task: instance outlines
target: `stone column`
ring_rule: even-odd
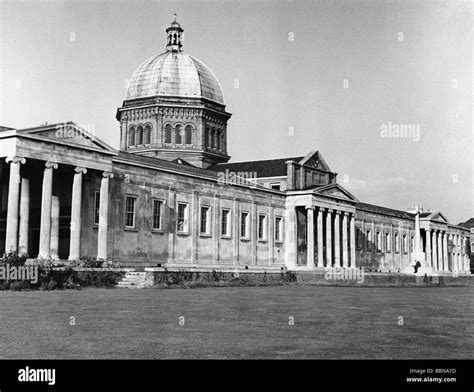
[[[461,237],[458,233],[456,236],[456,261],[458,266],[458,270],[462,272],[464,272],[464,267],[460,256],[461,250],[460,251],[461,243]]]
[[[437,241],[436,230],[432,230],[432,238],[431,242],[432,250],[432,259],[433,269],[437,271],[438,270],[437,257]]]
[[[334,212],[336,213],[335,217],[334,234],[335,238],[334,239],[334,245],[335,243],[334,250],[335,254],[334,261],[336,267],[340,267],[341,266],[340,253],[340,217],[341,211],[337,210]]]
[[[296,267],[297,261],[296,262],[297,254],[297,241],[296,214],[295,207],[287,201],[285,211],[285,243],[285,263],[286,267],[291,269]],[[252,227],[250,232],[253,239],[253,232],[254,228]]]
[[[468,242],[468,238],[466,237],[464,237],[462,247],[463,258],[464,264],[464,269],[466,273],[470,273],[470,256],[468,252],[467,253]]]
[[[332,222],[331,218],[333,210],[328,208],[326,218],[326,267],[332,267]]]
[[[99,219],[98,238],[98,250],[97,259],[106,260],[107,256],[108,230],[108,215],[109,193],[109,178],[113,178],[113,173],[111,172],[104,171],[101,182],[100,195]]]
[[[460,271],[458,262],[457,257],[457,236],[456,234],[452,234],[452,251],[451,249],[452,257],[452,263],[456,271]]]
[[[347,218],[349,214],[348,212],[343,212],[342,231],[342,237],[343,257],[343,266],[344,268],[348,268],[348,244],[347,231],[348,227],[347,222]]]
[[[82,175],[87,173],[87,169],[82,167],[76,167],[73,179],[71,210],[70,235],[70,247],[68,259],[72,261],[79,260],[80,258],[80,247],[81,225],[81,216],[82,194]]]
[[[427,261],[427,265],[429,268],[433,268],[432,258],[431,251],[431,231],[432,230],[428,229],[426,231],[426,249]]]
[[[453,235],[451,234],[449,234],[448,240],[448,244],[450,244],[451,245],[448,250],[448,259],[450,262],[452,271],[455,272],[457,271],[456,264],[454,263],[453,250]]]
[[[52,196],[51,203],[51,214],[50,247],[51,259],[55,260],[59,259],[58,251],[59,245],[59,218],[60,212],[59,197],[55,196]]]
[[[443,265],[442,246],[442,235],[441,231],[437,231],[437,251],[438,269],[439,271],[443,271]]]
[[[318,262],[317,266],[321,268],[325,267],[324,266],[323,255],[323,245],[324,247],[323,238],[323,216],[324,208],[319,208],[317,219],[317,246]]]
[[[58,164],[53,162],[46,162],[43,177],[42,195],[41,204],[41,215],[40,232],[39,253],[38,257],[41,259],[50,259],[51,223],[52,188],[53,184],[53,169],[57,169]]]
[[[350,267],[352,268],[356,268],[356,254],[355,249],[356,251],[355,224],[355,217],[353,213],[352,213],[350,217],[350,259],[351,259],[350,263],[351,263]]]
[[[30,183],[29,179],[23,178],[21,181],[20,211],[19,239],[19,254],[28,254],[29,228],[29,212],[30,190]]]
[[[314,206],[306,206],[307,214],[307,268],[314,268]]]
[[[462,270],[462,265],[460,265],[459,260],[459,255],[458,251],[459,243],[459,238],[458,234],[454,234],[454,238],[453,257],[453,261],[456,265],[458,271],[461,272]]]
[[[444,270],[445,271],[449,271],[448,254],[447,245],[448,247],[447,234],[445,231],[443,234],[443,256],[444,264],[443,262]]]
[[[25,158],[15,157],[8,157],[5,162],[10,163],[10,173],[8,193],[7,215],[6,228],[5,253],[12,251],[16,252],[18,249],[18,228],[20,185],[21,181],[20,170],[20,165],[26,162]]]

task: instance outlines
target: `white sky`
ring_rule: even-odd
[[[185,32],[184,50],[207,64],[216,74],[224,91],[228,111],[234,113],[228,125],[228,148],[233,161],[250,160],[303,155],[318,148],[333,171],[339,172],[339,182],[362,201],[404,210],[414,204],[443,211],[451,222],[458,223],[474,216],[473,179],[473,39],[473,2],[316,1],[205,1],[168,2],[156,1],[127,2],[97,1],[47,1],[41,2],[0,2],[0,99],[0,124],[18,128],[56,122],[71,121],[94,128],[97,136],[117,148],[119,141],[119,127],[114,114],[125,97],[125,82],[145,59],[165,49],[165,31],[176,12]],[[419,138],[381,138],[381,126],[390,124],[418,124],[420,131]]]

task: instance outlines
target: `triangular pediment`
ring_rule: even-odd
[[[303,158],[299,163],[303,165],[309,166],[314,168],[317,169],[330,172],[331,171],[328,165],[322,156],[319,152],[320,151],[312,151]]]
[[[96,148],[108,151],[114,151],[114,149],[94,135],[96,129],[85,129],[72,122],[65,123],[61,123],[48,125],[44,125],[39,127],[25,129],[18,131],[22,133],[49,139],[59,142],[75,144],[80,146]]]
[[[446,217],[439,211],[435,212],[434,212],[429,216],[429,220],[434,221],[440,222],[443,223],[448,223],[448,221]]]
[[[345,199],[351,201],[358,201],[356,197],[351,194],[351,193],[341,186],[339,184],[335,183],[336,184],[331,184],[320,187],[315,190],[315,193],[321,195],[335,197],[341,199]]]

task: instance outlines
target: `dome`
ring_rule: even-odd
[[[207,66],[197,59],[189,55],[177,50],[170,50],[164,53],[153,56],[141,64],[136,70],[130,79],[127,91],[127,99],[134,99],[155,96],[168,96],[188,98],[205,98],[224,105],[224,99],[221,87],[215,75]]]

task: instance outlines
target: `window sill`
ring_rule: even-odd
[[[165,231],[161,229],[153,229],[152,228],[151,233],[156,234],[165,234]]]
[[[212,238],[212,235],[210,234],[205,233],[201,233],[200,232],[199,237],[206,238]]]
[[[177,235],[182,236],[188,236],[191,234],[188,232],[183,232],[180,231],[176,232]]]
[[[275,239],[275,244],[278,245],[283,245],[284,243],[284,241],[276,240]]]
[[[266,239],[258,239],[257,241],[260,243],[268,243],[268,240]]]
[[[240,241],[245,242],[250,242],[251,241],[250,238],[246,237],[242,237],[241,239],[240,237]]]
[[[220,238],[223,239],[228,240],[232,239],[232,236],[225,235],[221,235]]]
[[[139,230],[138,228],[132,227],[124,227],[124,231],[134,232],[138,232]]]

